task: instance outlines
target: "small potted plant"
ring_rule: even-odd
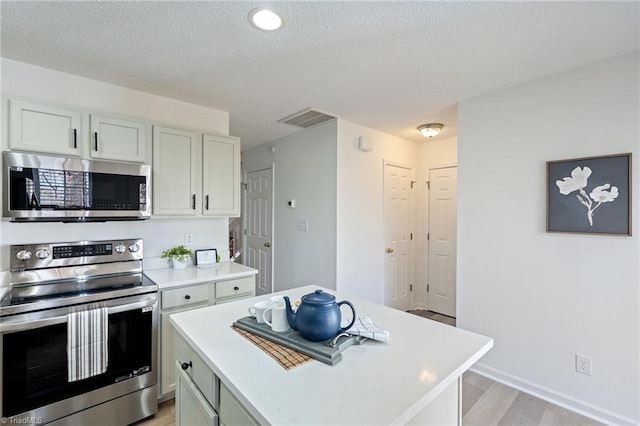
[[[186,261],[194,254],[191,250],[181,245],[169,249],[162,252],[161,258],[168,258],[173,264],[173,269],[182,269],[186,268]]]

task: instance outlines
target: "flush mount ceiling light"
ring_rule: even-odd
[[[439,123],[430,123],[419,126],[418,129],[421,133],[424,136],[430,138],[439,134],[443,127],[443,125]]]
[[[283,18],[275,12],[271,10],[264,8],[255,8],[249,13],[248,18],[249,21],[252,26],[258,29],[266,31],[273,31],[278,29],[282,27],[284,23]]]

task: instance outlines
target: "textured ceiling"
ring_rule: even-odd
[[[1,33],[1,56],[12,59],[230,112],[230,134],[242,137],[243,150],[300,130],[276,120],[310,106],[360,124],[410,140],[425,141],[415,128],[424,122],[442,122],[446,126],[439,138],[456,135],[456,103],[468,98],[639,49],[640,4],[636,2],[351,2],[281,1],[204,2],[186,1],[160,2],[55,2],[2,1],[0,5]],[[286,17],[285,28],[269,34],[249,26],[246,16],[252,8],[271,4]]]

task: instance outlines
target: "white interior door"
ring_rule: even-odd
[[[428,276],[429,291],[428,296],[428,310],[436,312],[456,318],[456,250],[457,228],[457,166],[439,169],[431,169],[429,175],[429,230],[428,251],[429,255]]]
[[[384,305],[407,311],[410,307],[410,280],[412,267],[411,260],[411,239],[412,219],[411,184],[412,170],[408,167],[385,163],[384,170],[384,219],[385,241],[385,280]]]
[[[246,207],[246,242],[245,261],[246,265],[259,270],[256,281],[256,295],[272,293],[273,267],[273,237],[273,168],[247,172]]]

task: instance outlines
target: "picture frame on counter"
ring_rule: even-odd
[[[212,249],[195,250],[195,263],[197,267],[211,267],[219,265],[219,262],[217,262],[217,249],[211,248]]]

